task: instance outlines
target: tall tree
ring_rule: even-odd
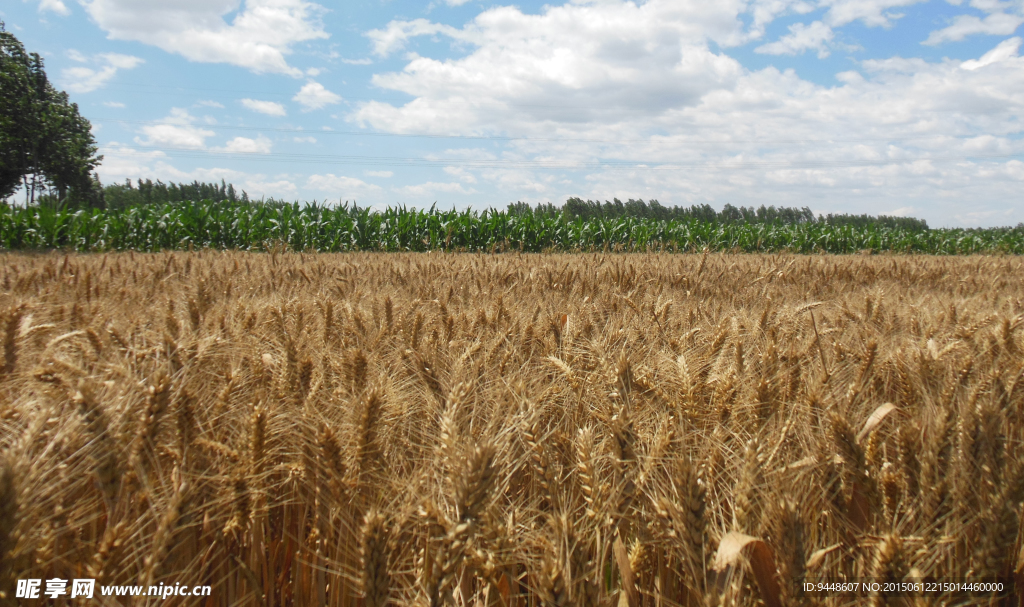
[[[102,194],[93,172],[102,159],[92,135],[90,122],[80,115],[77,104],[70,103],[67,93],[55,89],[47,79],[42,58],[37,53],[28,53],[20,42],[0,23],[0,198],[7,198],[21,185],[25,185],[29,203],[33,205],[42,191],[51,191],[57,196],[49,198],[62,205],[71,201],[81,204],[102,205]]]

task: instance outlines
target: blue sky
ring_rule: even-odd
[[[597,199],[654,198],[667,205],[712,204],[806,206],[817,211],[907,215],[926,218],[932,226],[1009,226],[1024,221],[1023,60],[1020,53],[1024,0],[680,0],[487,3],[470,0],[312,2],[303,0],[9,0],[0,11],[9,31],[46,60],[47,73],[92,122],[105,159],[98,173],[105,183],[145,177],[167,181],[226,180],[258,197],[390,205],[487,208],[517,201],[562,203],[569,196]]]

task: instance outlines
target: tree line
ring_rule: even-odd
[[[922,219],[903,217],[844,214],[815,215],[809,208],[762,206],[756,208],[726,204],[720,212],[709,205],[675,206],[667,207],[655,200],[630,199],[625,202],[618,199],[602,202],[570,197],[562,207],[548,202],[535,205],[519,201],[508,205],[507,212],[511,215],[532,215],[536,217],[554,217],[566,221],[602,219],[635,218],[688,223],[693,222],[728,225],[737,224],[761,224],[794,225],[815,223],[838,227],[845,226],[856,228],[889,228],[915,232],[928,230],[927,222]],[[251,200],[247,193],[222,179],[220,183],[210,182],[175,183],[139,177],[134,184],[130,178],[124,182],[103,186],[99,195],[103,208],[114,209],[182,202],[226,202],[276,207],[292,204],[285,201],[272,198]],[[358,215],[362,209],[354,204],[349,208],[346,202],[345,207],[352,215]]]
[[[236,189],[234,185],[226,182],[222,179],[220,184],[195,181],[191,183],[167,183],[139,178],[133,186],[131,179],[126,179],[124,184],[109,184],[102,189],[106,208],[124,208],[143,205],[188,201],[241,202],[245,203],[250,202],[247,192]]]
[[[832,226],[847,226],[861,228],[872,226],[915,231],[928,231],[927,221],[921,219],[904,217],[839,214],[815,215],[808,206],[800,208],[767,206],[748,207],[725,204],[720,212],[707,204],[687,206],[664,206],[656,200],[629,199],[625,203],[617,198],[603,202],[571,197],[561,208],[550,203],[542,203],[532,207],[523,201],[508,205],[508,212],[515,214],[529,213],[546,216],[560,215],[570,221],[578,218],[583,220],[634,217],[663,221],[698,222],[717,224],[770,224],[793,225],[808,223],[821,223]]]

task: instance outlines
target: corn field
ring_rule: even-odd
[[[202,248],[245,250],[264,250],[283,245],[295,251],[320,252],[381,251],[401,252],[448,251],[458,252],[541,251],[697,251],[823,253],[843,254],[864,251],[958,255],[984,253],[1024,253],[1024,225],[1016,228],[912,230],[877,226],[838,226],[825,223],[777,224],[721,223],[697,221],[660,221],[635,217],[571,219],[558,215],[494,211],[448,211],[389,208],[379,212],[355,207],[210,201],[146,205],[114,210],[55,210],[51,208],[0,206],[0,250],[135,251],[147,252]]]
[[[208,584],[213,592],[202,600],[135,598],[130,604],[229,606],[663,606],[1018,605],[1024,472],[1024,286],[1016,257],[575,254],[356,253],[329,255],[202,250],[194,253],[0,254],[0,329],[4,353],[0,393],[0,603],[13,605],[16,579],[95,578],[98,584]],[[1001,581],[1004,592],[805,592],[803,582]],[[128,605],[128,598],[98,597],[93,604]]]

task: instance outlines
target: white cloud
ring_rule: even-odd
[[[109,53],[97,55],[90,60],[79,52],[72,50],[68,54],[71,59],[78,62],[92,62],[104,64],[100,67],[95,69],[82,66],[63,69],[60,74],[66,90],[77,93],[87,93],[99,89],[112,79],[119,70],[132,69],[145,62],[140,58],[123,54]]]
[[[100,153],[104,155],[104,161],[96,168],[103,183],[123,182],[127,178],[133,179],[143,176],[158,176],[154,170],[156,166],[170,166],[165,164],[166,153],[159,151],[140,151],[115,142],[100,149]]]
[[[103,103],[104,106],[117,109],[122,109],[126,107],[125,103],[118,102],[108,101]]]
[[[147,139],[135,138],[136,143],[148,146],[168,146],[176,148],[202,149],[205,145],[205,139],[214,135],[212,131],[190,126],[182,126],[163,124],[162,125],[146,126],[141,129]]]
[[[194,126],[195,118],[182,108],[173,108],[170,115],[162,120],[159,124],[143,126],[140,130],[146,138],[136,137],[135,142],[140,145],[156,147],[165,146],[172,148],[197,149],[205,149],[205,139],[213,136],[215,132]]]
[[[1008,35],[1014,33],[1019,26],[1024,22],[1024,15],[995,12],[982,19],[974,15],[959,15],[955,17],[951,25],[939,30],[932,31],[923,43],[927,45],[935,45],[945,42],[962,40],[968,36],[977,34],[996,35]]]
[[[241,100],[242,105],[248,109],[263,114],[274,116],[286,116],[286,110],[282,104],[275,102],[245,98]]]
[[[471,0],[444,0],[446,5],[454,7],[461,6],[469,2]]]
[[[298,191],[298,187],[294,182],[287,179],[270,180],[265,178],[261,175],[247,175],[241,181],[244,190],[249,194],[251,198],[277,198],[278,200],[297,199]]]
[[[412,197],[432,196],[439,193],[456,194],[471,194],[477,191],[473,189],[466,189],[462,183],[454,182],[445,183],[433,182],[427,182],[422,184],[405,186],[396,189],[397,193]]]
[[[293,141],[297,143],[304,143],[313,144],[317,143],[317,138],[310,136],[306,136],[304,137],[293,137]]]
[[[145,61],[140,58],[133,56],[114,53],[106,53],[98,55],[98,56],[112,66],[119,69],[132,69]]]
[[[328,37],[320,21],[324,7],[305,0],[175,0],[156,2],[139,2],[135,0],[80,0],[90,16],[112,39],[139,41],[181,55],[192,61],[233,64],[258,72],[282,73],[299,77],[302,71],[288,65],[285,58],[294,44]],[[230,23],[223,17],[233,13]]]
[[[819,58],[828,57],[830,45],[849,50],[856,50],[861,47],[833,43],[834,29],[859,20],[868,27],[890,27],[894,21],[905,16],[891,9],[922,3],[928,0],[818,0],[815,4],[802,0],[754,0],[748,10],[754,18],[748,33],[748,39],[759,39],[763,34],[766,25],[781,15],[789,13],[804,14],[823,8],[827,9],[821,20],[809,24],[797,23],[789,26],[790,33],[777,41],[757,47],[754,52],[777,55],[790,55],[799,54],[807,50],[817,50]]]
[[[462,37],[462,32],[456,28],[446,25],[433,23],[426,19],[421,18],[410,21],[390,21],[384,30],[372,30],[366,34],[374,44],[374,53],[380,56],[387,56],[394,52],[402,49],[410,38],[421,36],[427,36],[442,33],[450,37],[457,39]]]
[[[755,49],[757,53],[777,55],[794,55],[802,53],[807,50],[817,50],[819,59],[829,55],[828,44],[834,37],[833,29],[817,20],[808,26],[802,23],[795,23],[789,27],[790,34],[784,36],[775,42],[763,45]]]
[[[974,70],[999,62],[1018,57],[1018,51],[1022,43],[1022,38],[1018,37],[1014,37],[1003,41],[993,49],[985,54],[977,60],[968,60],[960,64],[962,68],[968,70]]]
[[[365,182],[356,178],[331,174],[322,175],[314,174],[309,177],[306,183],[306,188],[319,193],[331,196],[337,196],[341,199],[348,199],[357,195],[362,196],[381,190],[379,186]]]
[[[423,19],[389,22],[385,28],[371,31],[366,34],[373,43],[375,55],[386,56],[404,48],[410,39],[421,36],[445,36],[458,43],[478,46],[499,40],[509,44],[508,52],[521,52],[524,60],[533,60],[534,49],[545,49],[562,40],[569,49],[569,41],[580,43],[580,53],[621,53],[626,61],[682,40],[703,42],[709,39],[725,47],[740,44],[747,40],[740,14],[747,8],[743,0],[721,0],[715,3],[696,0],[652,0],[642,3],[624,2],[617,0],[594,0],[586,2],[573,2],[560,6],[545,6],[539,15],[524,13],[514,6],[499,6],[483,12],[461,29]],[[645,32],[646,39],[637,39],[636,32]],[[594,39],[586,34],[601,36]]]
[[[319,76],[322,72],[322,70],[318,68],[309,68],[305,71],[305,75],[311,77],[315,77]]]
[[[926,0],[819,0],[819,5],[830,7],[823,20],[835,28],[859,20],[869,27],[888,27],[892,25],[892,21],[901,18],[903,14],[891,12],[891,9],[913,5],[928,1]]]
[[[339,103],[342,99],[340,96],[328,90],[320,83],[313,81],[308,81],[293,98],[293,100],[303,105],[306,111],[320,109],[329,105]]]
[[[204,167],[186,171],[181,170],[168,163],[166,155],[160,151],[141,151],[125,145],[114,143],[99,150],[105,158],[103,163],[97,169],[102,182],[106,184],[142,177],[161,180],[165,182],[219,182],[223,179],[246,193],[252,198],[270,197],[290,199],[297,197],[298,189],[292,175],[267,175],[217,167]]]
[[[393,177],[394,173],[391,171],[366,171],[367,175],[372,177],[389,178]]]
[[[526,14],[511,6],[487,10],[460,31],[424,21],[390,23],[386,30],[370,33],[384,55],[406,38],[427,33],[442,33],[477,48],[463,58],[443,61],[412,54],[403,71],[374,75],[373,84],[417,97],[401,108],[378,102],[364,103],[352,117],[380,128],[402,132],[467,133],[494,128],[510,120],[541,125],[611,119],[625,111],[646,115],[695,103],[706,90],[731,83],[743,71],[739,63],[725,55],[710,52],[707,38],[726,43],[741,35],[736,8],[731,2],[681,2],[677,0],[651,0],[641,5],[611,0],[594,4],[547,7],[539,14]],[[488,115],[488,121],[478,122],[474,117]]]
[[[260,135],[257,139],[253,139],[244,137],[236,137],[227,142],[224,147],[213,148],[213,151],[227,153],[254,154],[267,154],[271,152],[272,145],[272,141],[264,136]]]
[[[457,178],[466,183],[477,183],[478,181],[477,177],[470,171],[462,167],[454,166],[448,166],[443,169],[445,173]]]
[[[222,109],[226,106],[218,102],[210,100],[200,100],[195,105],[199,107],[210,107]]]
[[[70,11],[62,0],[41,0],[39,4],[39,12],[51,11],[61,16],[66,16],[70,15]]]

